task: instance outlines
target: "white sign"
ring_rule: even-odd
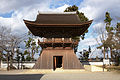
[[[110,64],[110,60],[108,59],[103,59],[103,64],[109,65]]]

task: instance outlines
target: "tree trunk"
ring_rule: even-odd
[[[116,66],[120,65],[119,64],[119,56],[116,56]]]
[[[34,53],[35,53],[33,48],[32,51],[32,60],[34,60]]]
[[[7,70],[9,71],[10,70],[9,61],[9,53],[8,51],[6,58],[7,56]]]
[[[19,68],[19,59],[18,61],[18,70]]]
[[[1,67],[1,57],[0,59],[0,69]]]
[[[21,62],[21,70],[22,68],[23,63],[22,65],[22,59]]]
[[[30,50],[27,51],[29,52],[28,56],[31,57],[30,54]]]
[[[109,59],[108,47],[107,50],[107,59]]]
[[[1,50],[0,52],[0,67],[1,69],[1,65],[2,55]]]
[[[107,59],[109,59],[109,56],[107,52]]]
[[[12,55],[10,55],[10,68],[11,70],[13,66],[12,65],[13,60],[12,59]]]
[[[113,60],[112,48],[110,47],[111,59],[112,62]]]
[[[105,60],[105,47],[103,51],[104,57]]]

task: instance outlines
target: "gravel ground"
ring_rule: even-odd
[[[14,70],[12,71],[0,71],[0,80],[120,80],[120,73],[118,72],[91,72],[85,71],[77,73],[78,72],[74,73],[76,72],[73,73],[71,72],[69,73],[70,72],[66,73],[60,72],[55,72],[47,74],[34,74],[36,73],[30,74],[32,73],[28,74],[30,73],[26,74],[22,74],[20,73],[27,70]]]
[[[0,75],[4,75],[2,74],[8,75],[6,74],[11,75],[20,74],[22,72],[26,70],[11,70],[9,71],[5,70],[1,70],[0,73]]]
[[[120,80],[120,74],[119,73],[107,72],[89,72],[85,73],[56,73],[46,74],[39,80]]]

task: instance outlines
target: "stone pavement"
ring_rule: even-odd
[[[120,80],[120,73],[105,72],[85,72],[83,73],[54,73],[46,74],[39,80]]]

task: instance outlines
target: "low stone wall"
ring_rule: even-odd
[[[104,69],[103,71],[103,67],[92,65],[84,65],[85,70],[93,72],[100,72],[107,71],[107,69]]]
[[[23,74],[42,74],[55,73],[78,73],[85,72],[85,70],[83,69],[56,69],[55,71],[52,69],[28,69],[30,70],[25,70],[22,72],[20,73]]]
[[[103,65],[103,61],[79,61],[83,64],[81,65],[95,65],[102,66]],[[116,63],[114,62],[110,62],[111,65],[114,65]]]
[[[25,67],[26,68],[32,68],[35,64],[35,62],[23,62],[25,63],[20,64],[22,63],[19,63],[19,68],[21,68],[21,65]],[[3,69],[7,69],[7,63],[5,62],[1,62],[1,68]],[[14,65],[13,66],[16,68],[18,67],[18,63],[16,62],[12,64]]]
[[[95,62],[97,61],[92,61],[94,62],[90,61],[88,62],[84,61],[80,63],[82,63],[82,65],[89,65],[87,66],[91,65],[95,66],[93,65],[98,66],[102,66],[103,64],[102,60],[101,62],[99,61]],[[22,63],[23,66],[27,68],[31,68],[35,65],[35,61],[33,62],[26,62]],[[7,69],[7,63],[5,62],[1,62],[1,68],[3,69]],[[15,62],[14,61],[13,66],[17,68],[18,66],[18,64],[19,63]],[[115,64],[115,62],[111,62],[110,64]],[[19,64],[20,66],[19,67],[21,67],[21,63]]]

